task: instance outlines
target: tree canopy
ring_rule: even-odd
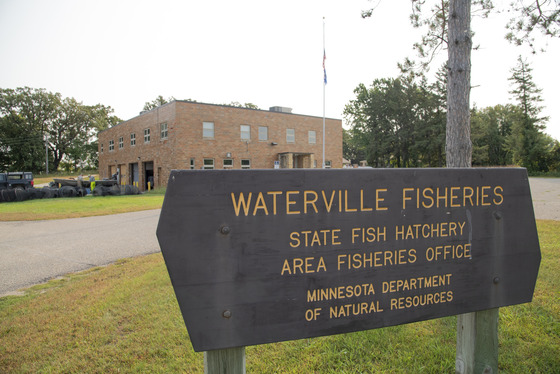
[[[76,168],[97,167],[97,136],[98,132],[118,123],[120,119],[112,115],[113,111],[111,107],[99,104],[91,106],[84,105],[73,98],[63,98],[60,93],[49,92],[44,89],[35,89],[27,87],[12,89],[0,89],[0,169],[12,171],[21,170],[37,172],[45,169],[45,163],[48,154],[49,170],[57,170],[63,161]]]
[[[534,38],[539,34],[551,37],[560,37],[560,2],[553,0],[516,0],[503,9],[497,9],[492,0],[411,0],[412,9],[410,19],[413,26],[424,30],[421,40],[413,45],[420,59],[420,64],[411,59],[406,59],[400,66],[402,72],[412,76],[425,73],[434,56],[444,49],[448,50],[448,58],[445,67],[447,79],[446,118],[446,162],[448,167],[463,167],[471,165],[473,155],[473,142],[478,142],[474,147],[474,157],[476,162],[491,163],[507,160],[515,162],[533,171],[544,170],[554,163],[541,152],[544,149],[557,149],[540,131],[545,119],[538,119],[538,113],[532,112],[540,100],[539,91],[531,91],[531,78],[522,63],[511,79],[516,83],[516,87],[512,93],[520,105],[504,107],[509,111],[507,118],[502,107],[484,109],[481,113],[470,109],[470,86],[471,52],[473,48],[473,33],[470,27],[470,20],[473,15],[485,17],[492,11],[507,12],[511,15],[506,39],[518,45],[528,43],[535,52]],[[480,133],[471,134],[471,115],[476,115],[476,122],[473,127],[475,131],[486,131],[491,137],[480,137]],[[363,17],[370,17],[375,9],[370,9],[362,12]],[[359,134],[354,134],[346,139],[354,141],[360,138]],[[382,107],[378,107],[374,110],[383,111]],[[413,133],[418,132],[415,125]],[[502,133],[502,139],[496,136]],[[353,131],[357,131],[354,123]],[[416,135],[415,142],[420,138]]]
[[[446,165],[446,81],[445,68],[438,71],[438,80],[433,84],[428,84],[425,79],[411,79],[411,75],[394,78],[377,79],[368,87],[362,83],[354,90],[355,98],[345,107],[345,119],[350,128],[343,133],[343,156],[354,164],[365,159],[372,167],[440,167]],[[540,91],[532,80],[530,65],[520,57],[516,66],[511,69],[511,94],[514,104],[502,104],[485,108],[470,109],[472,149],[472,164],[476,166],[507,166],[516,164],[527,168],[530,173],[551,172],[560,172],[560,143],[542,132],[546,118],[540,115]]]
[[[158,97],[152,101],[150,102],[146,102],[144,105],[143,109],[144,111],[148,111],[156,108],[160,106],[168,103],[172,101],[177,100],[172,96],[167,99],[165,99],[162,95],[158,95]]]

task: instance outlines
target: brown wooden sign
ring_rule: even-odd
[[[172,171],[157,230],[157,235],[170,276],[194,349],[202,351],[351,332],[407,323],[522,303],[531,302],[540,262],[540,251],[526,169],[516,168],[474,169],[391,169]]]

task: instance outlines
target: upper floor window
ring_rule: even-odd
[[[249,140],[251,139],[250,132],[250,126],[248,125],[241,125],[240,127],[241,135],[241,139],[244,140]]]
[[[203,122],[203,138],[214,138],[214,123],[212,122]]]
[[[331,168],[332,162],[331,164],[331,160],[326,160],[325,163],[325,168]]]
[[[160,125],[160,131],[161,137],[159,137],[163,140],[168,138],[168,125],[167,123],[163,123],[161,124]]]
[[[130,142],[131,146],[135,146],[136,142],[136,137],[135,133],[131,133],[130,136]]]
[[[119,149],[123,149],[124,147],[124,141],[123,137],[119,137],[119,140],[118,145]]]
[[[100,153],[103,153],[104,149],[103,143],[101,143],[100,146]]]
[[[250,169],[251,167],[251,160],[249,159],[242,159],[241,162],[241,168],[244,169]]]
[[[309,144],[316,144],[316,131],[308,131],[308,140]]]
[[[195,158],[191,158],[190,161],[190,168],[191,170],[195,169]]]
[[[146,129],[144,129],[144,141],[145,143],[149,143],[150,141],[150,129],[148,128]]]
[[[268,127],[263,126],[259,126],[258,129],[258,137],[259,141],[267,141],[268,139]]]
[[[295,129],[287,129],[286,132],[286,142],[289,143],[295,143]]]
[[[113,151],[114,149],[114,140],[109,140],[109,151]]]

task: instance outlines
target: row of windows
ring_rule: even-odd
[[[202,169],[209,170],[214,169],[219,166],[215,164],[215,160],[212,158],[204,158],[203,161]],[[234,166],[234,159],[222,159],[222,165],[223,169],[232,169]],[[251,169],[251,159],[241,159],[240,162],[241,169]],[[195,160],[194,158],[190,158],[190,169],[196,169]]]
[[[203,122],[203,138],[209,139],[213,139],[215,136],[215,127],[213,122]],[[240,125],[240,139],[246,141],[251,140],[251,125]],[[264,126],[258,126],[258,141],[269,141],[268,132],[268,127]],[[291,128],[292,129],[286,129],[286,143],[295,143],[295,129]],[[316,144],[316,131],[310,130],[308,133],[308,144]]]
[[[219,167],[215,162],[215,159],[211,158],[203,158],[203,164],[200,168],[207,170],[215,169]],[[221,167],[224,169],[232,169],[234,166],[234,159],[223,159]],[[241,159],[240,162],[241,169],[251,169],[251,159]],[[190,158],[190,169],[194,170],[197,166],[196,165],[195,158]],[[331,162],[332,161],[329,160],[325,161],[325,168],[331,168]],[[314,168],[317,168],[317,162],[315,159]]]
[[[160,140],[164,140],[168,138],[168,124],[163,122],[160,126]],[[144,129],[144,143],[146,144],[150,143],[151,137],[151,133],[149,128]],[[136,143],[136,134],[131,132],[130,137],[130,145],[135,147]],[[124,146],[124,137],[118,137],[118,148],[123,150]],[[114,140],[109,140],[109,151],[114,151]],[[100,148],[101,153],[103,153],[104,149],[103,143]]]
[[[214,122],[203,122],[203,138],[208,139],[214,139],[215,131]],[[240,125],[240,139],[246,141],[251,140],[251,125]],[[269,141],[268,132],[268,127],[264,126],[258,126],[258,141]],[[286,129],[286,142],[290,144],[295,143],[295,129],[291,128]],[[163,122],[160,126],[160,139],[164,140],[168,138],[168,124]],[[308,130],[308,144],[316,144],[317,137],[316,136],[316,131],[312,130]],[[146,128],[144,131],[144,143],[146,144],[150,143],[151,138],[150,129]],[[136,146],[136,133],[130,133],[130,146]],[[124,139],[122,136],[118,138],[118,146],[119,150],[124,148]],[[114,151],[114,140],[109,140],[109,151]],[[101,153],[103,153],[103,144],[101,144]]]

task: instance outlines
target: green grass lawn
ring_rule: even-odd
[[[29,289],[25,295],[0,298],[0,373],[203,373],[203,354],[193,352],[161,254],[155,254],[120,261],[112,265],[75,274]],[[247,347],[246,356],[248,373],[454,373],[455,361],[456,316],[363,332]],[[499,367],[501,373],[560,373],[560,237],[560,222],[538,221],[542,258],[533,303],[500,308],[499,337],[500,342]]]
[[[57,219],[104,215],[144,210],[161,208],[163,201],[165,189],[158,189],[140,195],[118,196],[92,196],[69,198],[59,198],[32,200],[18,202],[0,203],[0,221],[38,220],[49,219]]]

